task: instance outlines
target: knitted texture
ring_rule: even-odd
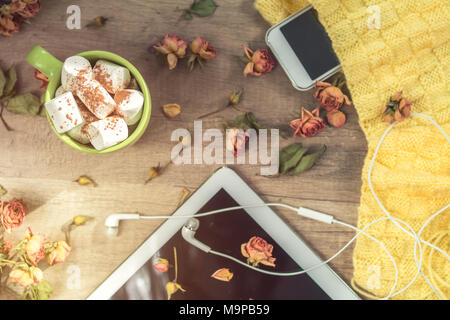
[[[358,227],[362,228],[375,219],[385,217],[370,191],[367,177],[369,165],[380,137],[389,125],[381,121],[380,111],[392,95],[397,91],[403,90],[403,96],[412,101],[412,112],[430,115],[448,135],[450,128],[450,54],[449,40],[450,36],[450,1],[429,0],[311,0],[310,2],[318,12],[320,20],[329,34],[347,80],[347,84],[363,130],[368,141],[368,153],[362,172],[363,185],[359,210]],[[417,232],[429,217],[450,202],[450,147],[444,137],[433,125],[422,118],[415,117],[397,124],[386,137],[379,151],[372,173],[372,183],[376,193],[390,214],[407,222]],[[357,241],[353,254],[354,274],[352,285],[378,297],[386,297],[394,284],[395,274],[391,261],[379,244],[361,235]],[[402,231],[391,221],[384,221],[371,226],[367,231],[374,237],[382,241],[393,256],[399,268],[399,282],[396,288],[401,288],[412,281],[417,270],[414,260],[414,239]],[[450,263],[442,254],[422,244],[425,251],[423,267],[425,275],[436,285],[443,298],[449,298]],[[269,23],[274,24],[308,4],[303,0],[255,0],[255,7]],[[421,237],[449,253],[450,247],[450,213],[448,209],[431,222],[423,231]],[[410,288],[393,298],[400,299],[433,299],[437,298],[420,274]],[[380,10],[380,29],[369,28],[368,19],[373,13],[373,8]]]

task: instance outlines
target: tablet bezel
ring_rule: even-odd
[[[88,296],[87,300],[108,300],[172,237],[180,230],[188,218],[167,220],[148,238],[99,286]],[[223,166],[207,179],[185,203],[174,212],[173,216],[186,216],[196,214],[218,192],[223,189],[240,205],[252,205],[265,203],[233,170]],[[244,209],[283,249],[301,268],[305,269],[318,264],[322,261],[299,237],[270,207]],[[345,300],[359,299],[356,293],[326,264],[314,270],[307,273],[321,289],[325,291],[332,299]]]

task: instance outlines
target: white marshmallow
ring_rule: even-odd
[[[67,92],[45,103],[45,107],[58,133],[64,133],[77,126],[83,123],[83,118],[73,95],[71,92]]]
[[[90,123],[88,126],[88,132],[90,137],[90,141],[96,150],[103,150],[110,147],[115,145],[127,139],[128,135],[128,126],[122,118],[118,117],[108,117],[108,118]]]
[[[82,124],[68,131],[67,134],[68,136],[82,144],[90,144],[90,139],[88,131],[88,125],[93,122],[100,120],[93,115],[81,101],[78,97],[74,97],[78,105],[79,109],[84,121]]]
[[[117,105],[117,113],[124,118],[125,122],[130,126],[136,124],[140,119],[142,115],[143,106],[144,102],[144,98],[143,94],[139,91],[131,89],[119,90],[121,91],[116,92],[114,99]]]
[[[55,97],[57,97],[65,93],[66,92],[67,92],[63,87],[62,85],[58,87],[55,93]]]
[[[85,105],[96,117],[100,119],[104,119],[113,112],[116,108],[116,104],[114,100],[111,96],[106,90],[98,81],[94,80],[89,80],[80,85],[78,88],[77,94],[80,99]]]
[[[82,57],[78,56],[73,56],[66,59],[63,65],[61,76],[61,83],[63,87],[66,91],[76,92],[80,83],[89,80],[93,78],[92,66],[88,60]]]
[[[130,82],[131,78],[129,70],[126,68],[108,61],[102,60],[98,60],[95,65],[93,71],[93,75],[95,80],[99,81],[106,90],[110,93],[114,94],[118,91],[127,88]]]

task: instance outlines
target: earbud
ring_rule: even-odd
[[[123,213],[121,214],[115,214],[109,215],[105,221],[105,226],[107,229],[107,235],[112,236],[116,236],[118,235],[119,227],[120,220],[136,220],[140,219],[140,215],[138,214],[127,214]]]
[[[201,250],[207,253],[211,252],[211,248],[203,243],[196,239],[195,238],[195,234],[198,229],[200,225],[200,221],[198,219],[194,218],[190,218],[183,227],[182,230],[182,236],[187,242]]]

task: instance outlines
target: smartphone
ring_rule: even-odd
[[[324,28],[317,19],[311,5],[294,14],[268,30],[266,34],[266,42],[291,81],[294,87],[299,90],[308,90],[312,88],[316,81],[322,81],[334,74],[340,70],[340,64],[338,59],[332,48],[330,40]]]

